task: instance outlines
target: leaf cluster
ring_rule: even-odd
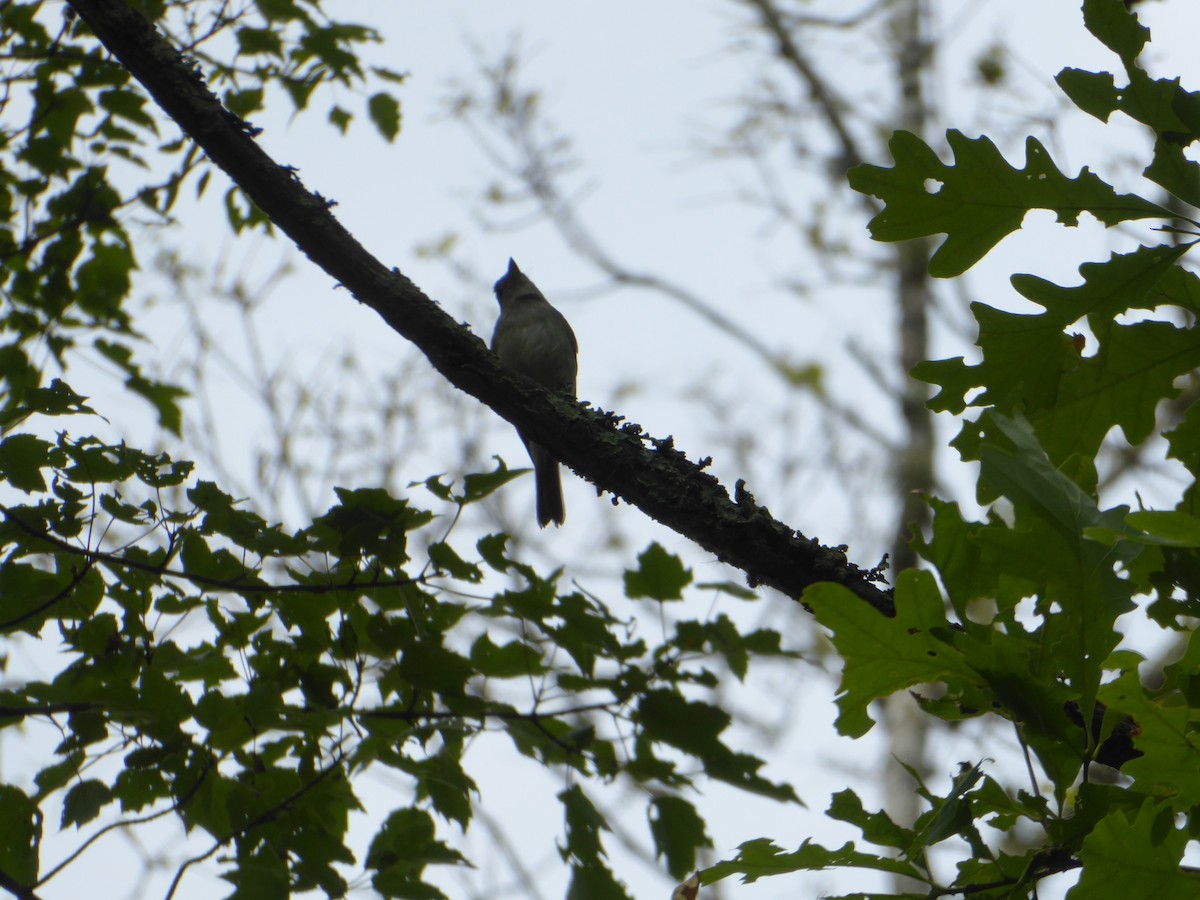
[[[564,770],[573,784],[560,795],[567,823],[562,849],[581,891],[608,884],[611,897],[625,894],[606,864],[600,834],[607,826],[583,786],[629,778],[645,790],[655,846],[677,874],[693,869],[708,834],[686,793],[699,773],[778,800],[797,800],[792,788],[763,778],[759,759],[731,748],[723,737],[731,718],[707,697],[719,683],[711,661],[723,657],[740,677],[752,656],[784,656],[775,632],[740,634],[728,617],[682,622],[652,644],[605,603],[511,557],[505,535],[485,535],[469,550],[452,542],[453,522],[379,489],[338,489],[338,502],[300,531],[269,523],[211,482],[192,480],[190,463],[60,432],[54,441],[19,432],[0,442],[0,479],[26,499],[0,505],[0,631],[58,638],[61,666],[54,676],[0,691],[0,728],[51,720],[62,737],[31,791],[7,784],[8,810],[22,810],[0,849],[0,869],[31,887],[53,875],[38,868],[45,807],[61,802],[60,829],[96,827],[101,815],[129,818],[168,813],[230,854],[222,873],[241,893],[317,890],[340,897],[356,859],[348,843],[348,815],[362,807],[355,777],[370,768],[390,768],[411,784],[416,802],[386,815],[364,858],[375,888],[386,896],[442,896],[425,878],[426,866],[467,862],[438,834],[437,819],[469,827],[478,791],[463,759],[467,746],[491,732],[506,736],[516,751],[538,765]],[[676,599],[692,578],[676,558],[653,546],[627,578],[646,602]],[[460,490],[436,478],[416,486],[456,511],[489,495],[517,475],[499,463],[494,471],[468,477]],[[22,418],[54,417],[64,406],[19,407]],[[59,381],[57,390],[76,399],[66,413],[88,414],[86,404]]]
[[[0,136],[0,360],[6,375],[0,406],[0,427],[12,427],[26,391],[41,387],[48,367],[65,370],[70,354],[81,352],[122,374],[126,387],[152,406],[163,429],[180,434],[182,389],[148,375],[136,357],[142,339],[126,302],[139,261],[129,224],[170,224],[180,191],[189,184],[198,197],[205,193],[213,168],[202,152],[163,117],[131,75],[99,45],[69,7],[55,17],[37,0],[15,0],[0,5],[0,58],[4,63]],[[383,67],[364,67],[359,58],[364,46],[380,39],[368,28],[329,18],[316,0],[262,0],[236,8],[187,0],[140,4],[144,14],[188,51],[233,112],[244,117],[261,110],[271,89],[282,90],[299,114],[334,88],[361,94],[380,84],[398,86],[404,76]],[[400,129],[400,103],[390,90],[378,89],[366,99],[367,113],[385,139],[394,140]],[[266,217],[233,186],[225,193],[226,212],[233,229],[270,226]],[[344,133],[354,115],[335,101],[327,116]]]
[[[990,140],[949,132],[950,164],[912,133],[892,138],[893,167],[861,166],[850,173],[851,184],[886,204],[869,227],[880,241],[944,235],[930,263],[931,274],[952,277],[970,268],[1034,209],[1050,210],[1068,227],[1086,213],[1107,225],[1157,217],[1168,239],[1080,266],[1082,284],[1063,287],[1032,275],[1014,275],[1012,286],[1039,310],[1012,313],[981,302],[973,304],[981,361],[970,365],[962,357],[923,363],[912,374],[938,388],[930,408],[961,416],[954,448],[978,466],[977,499],[990,511],[983,521],[969,521],[956,504],[933,499],[933,529],[915,545],[928,568],[898,574],[893,619],[873,614],[835,585],[817,585],[804,596],[843,660],[838,729],[855,737],[872,728],[871,702],[909,689],[926,712],[961,729],[1002,722],[1016,738],[1017,759],[963,762],[945,792],[935,794],[912,773],[927,810],[912,827],[901,827],[881,811],[869,812],[850,791],[835,796],[827,815],[854,825],[877,851],[805,843],[790,853],[766,839],[745,843],[736,857],[716,866],[710,877],[741,873],[745,879],[805,869],[848,867],[899,873],[924,884],[929,896],[1035,897],[1041,878],[1070,870],[1077,875],[1068,897],[1194,896],[1200,888],[1200,871],[1182,865],[1185,844],[1200,834],[1196,613],[1198,426],[1193,383],[1200,356],[1196,323],[1200,282],[1185,264],[1200,227],[1174,210],[1199,201],[1200,167],[1184,153],[1200,139],[1200,97],[1174,80],[1151,78],[1139,64],[1150,34],[1120,0],[1084,0],[1084,24],[1122,62],[1124,83],[1111,73],[1064,69],[1057,83],[1080,108],[1103,121],[1119,111],[1147,127],[1155,148],[1143,175],[1169,195],[1164,205],[1115,190],[1090,171],[1064,175],[1041,142],[1029,137],[1023,169],[1009,164]],[[1142,448],[1159,435],[1183,474],[1181,494],[1162,509],[1104,504],[1098,462],[1106,451]],[[1157,628],[1176,635],[1183,656],[1147,680],[1148,660],[1121,643],[1131,629]]]

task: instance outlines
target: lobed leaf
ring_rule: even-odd
[[[1119,194],[1085,167],[1075,179],[1065,176],[1054,164],[1044,146],[1033,137],[1026,139],[1026,166],[1019,170],[1008,164],[988,137],[971,139],[952,129],[946,137],[954,158],[954,165],[945,165],[928,145],[911,133],[898,130],[888,142],[895,166],[888,168],[865,164],[849,170],[850,185],[857,191],[883,199],[886,207],[868,223],[874,239],[890,242],[944,234],[946,238],[930,259],[929,274],[944,278],[962,274],[1006,236],[1019,228],[1029,209],[1054,210],[1061,225],[1076,225],[1080,214],[1087,211],[1108,227],[1132,219],[1155,217],[1170,220],[1172,212],[1133,194]]]

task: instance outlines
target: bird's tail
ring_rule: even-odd
[[[562,490],[559,465],[556,459],[540,446],[531,442],[528,446],[535,471],[536,493],[536,513],[539,526],[544,528],[551,522],[561,527],[565,519],[565,509]]]

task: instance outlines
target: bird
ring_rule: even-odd
[[[549,390],[575,397],[578,367],[578,343],[570,325],[510,257],[507,271],[493,286],[500,310],[491,341],[491,348],[503,365],[530,378]],[[528,450],[535,472],[537,522],[542,529],[552,522],[559,527],[566,520],[558,461],[541,445],[528,439],[518,428],[518,434]]]
[[[671,900],[696,900],[700,883],[700,873],[696,872],[683,882],[676,886],[671,896]]]

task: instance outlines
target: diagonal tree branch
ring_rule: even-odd
[[[305,189],[293,169],[275,162],[254,140],[254,129],[224,108],[204,83],[200,71],[186,63],[153,26],[122,0],[68,0],[104,45],[145,87],[158,104],[309,258],[423,352],[437,370],[459,389],[471,394],[537,441],[586,479],[630,503],[743,572],[752,585],[769,585],[796,599],[807,586],[822,581],[839,582],[883,613],[892,614],[892,595],[872,582],[877,577],[849,562],[843,550],[823,546],[774,519],[740,484],[734,500],[717,480],[674,448],[672,439],[654,440],[633,424],[619,425],[620,418],[547,393],[529,380],[503,369],[477,336],[458,323],[397,270],[390,270],[372,255],[331,215],[329,201]]]
[[[840,162],[847,169],[862,163],[865,159],[851,131],[843,113],[844,104],[835,94],[832,88],[815,68],[795,40],[774,0],[746,0],[749,6],[757,11],[763,28],[776,42],[778,56],[792,68],[800,81],[806,85],[811,99],[821,110],[824,120],[836,138],[840,149]],[[875,213],[879,212],[877,199],[860,193],[859,198]]]

